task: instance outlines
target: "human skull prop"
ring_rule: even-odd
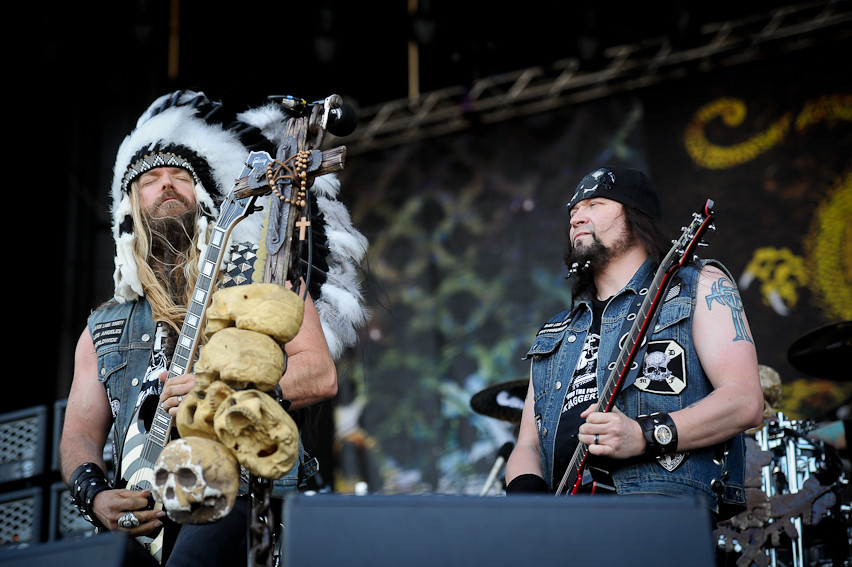
[[[215,522],[229,514],[233,508],[239,487],[239,464],[233,454],[219,441],[197,437],[189,437],[171,441],[162,451],[155,464],[152,493],[156,501],[162,504],[170,519],[180,524],[203,524]]]
[[[644,376],[650,380],[655,381],[668,381],[672,374],[668,367],[671,360],[664,352],[659,351],[655,351],[647,354],[644,361]]]
[[[221,289],[213,294],[211,304],[207,311],[207,323],[205,331],[209,336],[231,326],[266,334],[282,344],[289,342],[298,332],[302,323],[304,312],[304,302],[297,294],[281,285],[270,283],[255,283],[246,285],[234,286]]]
[[[234,393],[220,405],[214,420],[215,430],[221,442],[233,452],[240,463],[250,472],[262,478],[277,479],[290,471],[298,458],[299,446],[299,435],[297,426],[287,412],[270,396],[257,390],[243,390]]]
[[[214,418],[219,405],[234,392],[228,385],[221,381],[216,381],[209,384],[206,388],[202,388],[197,385],[190,393],[185,396],[178,407],[176,418],[176,426],[181,437],[201,437],[209,439],[218,440],[214,427]]]
[[[228,327],[212,335],[206,344],[200,349],[199,357],[194,366],[194,371],[202,384],[211,384],[218,379],[234,389],[255,388],[264,391],[270,391],[277,386],[285,369],[285,357],[281,346],[271,337],[261,333],[232,327]]]

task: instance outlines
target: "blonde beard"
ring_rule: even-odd
[[[134,231],[137,236],[134,251],[140,281],[147,299],[151,307],[154,320],[163,322],[179,332],[186,314],[192,292],[198,277],[198,265],[199,255],[196,230],[198,215],[197,209],[176,216],[155,218],[147,211],[142,211],[134,199],[133,208]]]

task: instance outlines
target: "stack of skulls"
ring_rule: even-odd
[[[210,523],[227,515],[233,507],[239,487],[239,466],[260,478],[276,479],[289,472],[297,461],[299,452],[299,431],[294,421],[282,406],[270,393],[276,389],[285,370],[286,359],[282,347],[298,333],[303,320],[304,302],[297,294],[278,284],[254,283],[221,289],[214,294],[207,312],[206,343],[200,350],[194,370],[197,377],[194,389],[180,404],[176,418],[180,439],[170,442],[163,450],[155,466],[154,498],[161,503],[171,519],[179,523]]]

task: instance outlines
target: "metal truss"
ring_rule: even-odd
[[[359,127],[351,136],[331,139],[331,143],[346,145],[348,154],[363,153],[467,129],[476,124],[487,124],[547,111],[724,67],[748,63],[765,57],[847,39],[852,35],[852,9],[849,0],[831,0],[783,6],[766,13],[738,20],[703,25],[689,47],[680,47],[665,37],[604,49],[602,64],[586,70],[579,59],[572,58],[477,80],[469,86],[457,86],[359,109]]]

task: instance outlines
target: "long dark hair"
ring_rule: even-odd
[[[660,263],[670,248],[672,241],[671,236],[662,223],[631,206],[623,205],[628,228],[643,246],[656,264]],[[587,271],[580,270],[569,274],[573,294],[577,295],[590,288],[593,283],[593,274]],[[572,246],[570,235],[570,217],[566,223],[564,230],[565,242],[563,257],[566,268],[572,269],[571,261]]]

